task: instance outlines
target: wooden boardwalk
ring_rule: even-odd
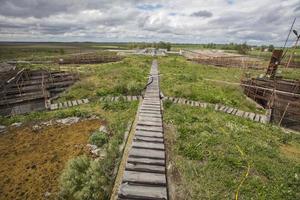
[[[137,115],[138,119],[135,129],[134,137],[127,161],[121,185],[118,194],[118,199],[122,200],[129,199],[158,200],[168,199],[166,172],[166,161],[164,139],[163,131],[162,108],[159,85],[159,77],[157,61],[155,60],[152,64],[149,81],[146,91]]]

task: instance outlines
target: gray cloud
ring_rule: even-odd
[[[255,1],[251,0],[238,0],[228,4],[227,0],[204,1],[206,0],[192,1],[182,0],[178,1],[166,0],[112,0],[0,0],[0,40],[5,41],[11,40],[24,41],[45,41],[49,40],[60,41],[143,41],[155,41],[164,40],[174,42],[191,42],[195,43],[210,42],[247,42],[256,44],[265,43],[272,43],[280,45],[285,38],[291,23],[295,16],[299,18],[294,27],[299,27],[300,23],[299,0],[281,1],[275,4],[270,0]],[[195,13],[195,8],[202,8]],[[137,5],[147,5],[141,7]]]
[[[206,10],[202,10],[195,12],[190,15],[190,16],[195,17],[199,17],[208,18],[213,16],[213,13]]]

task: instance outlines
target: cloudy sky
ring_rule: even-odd
[[[213,42],[217,43],[240,42],[246,42],[252,44],[269,44],[282,45],[294,18],[298,17],[294,28],[300,30],[300,0],[0,0],[0,41],[93,41],[98,42],[157,41],[164,41],[184,43],[202,43]]]

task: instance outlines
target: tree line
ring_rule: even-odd
[[[171,49],[171,43],[167,42],[160,41],[160,42],[156,43],[158,42],[148,43],[144,42],[138,43],[129,43],[128,46],[129,49],[133,49],[140,48],[138,49],[150,48],[163,49],[167,49],[169,52]]]

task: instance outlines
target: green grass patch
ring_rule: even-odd
[[[198,64],[188,61],[182,57],[174,56],[166,58],[159,58],[159,68],[162,75],[161,78],[161,88],[165,96],[169,96],[182,97],[193,100],[200,100],[206,102],[223,104],[239,108],[248,111],[255,111],[260,112],[252,102],[248,101],[243,93],[242,88],[238,85],[229,83],[239,83],[241,78],[246,71],[236,68],[222,68]],[[256,76],[260,71],[250,70],[246,72]],[[228,84],[221,81],[229,82]]]
[[[166,132],[170,149],[170,156],[174,167],[172,171],[176,173],[175,191],[178,198],[183,195],[185,199],[234,199],[238,191],[238,199],[298,199],[300,196],[299,186],[300,165],[295,157],[287,156],[282,147],[288,145],[293,145],[293,152],[297,151],[299,156],[300,137],[282,132],[280,128],[270,125],[261,124],[248,120],[225,114],[218,113],[209,109],[197,109],[186,106],[181,106],[169,104],[165,110],[164,119],[168,126],[175,129],[167,128]]]
[[[109,95],[115,96],[124,95],[140,95],[147,82],[148,74],[150,70],[152,59],[148,57],[137,56],[133,56],[124,59],[120,62],[103,64],[85,65],[80,66],[82,70],[81,75],[81,80],[76,83],[61,97],[59,101],[63,101],[76,99],[87,98],[96,98]]]

